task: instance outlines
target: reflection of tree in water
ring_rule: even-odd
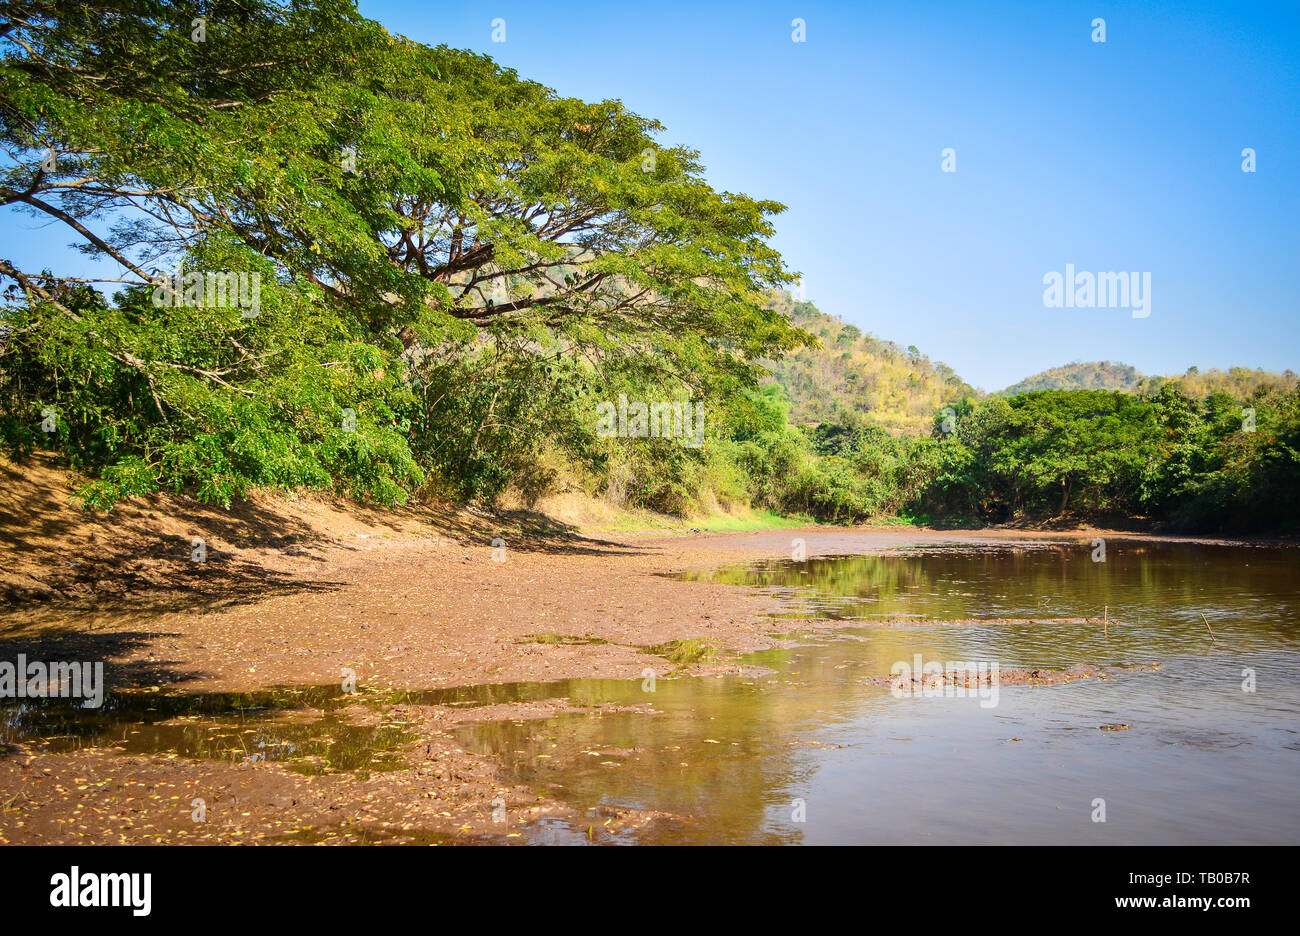
[[[624,691],[607,697],[607,701],[629,704],[650,702],[661,714],[623,712],[600,715],[568,715],[542,721],[481,723],[462,729],[461,740],[468,748],[499,757],[511,773],[585,809],[603,805],[661,810],[698,821],[672,826],[660,834],[671,841],[774,843],[800,840],[803,826],[790,821],[793,799],[807,795],[807,781],[819,766],[818,753],[835,744],[818,739],[828,727],[853,719],[859,725],[863,706],[882,706],[888,703],[888,692],[866,684],[868,654],[863,649],[836,640],[825,644],[763,651],[753,661],[777,672],[760,680],[703,678],[659,680],[655,694],[641,693],[639,681],[623,682]],[[578,680],[574,692],[591,697]],[[863,705],[852,707],[844,704],[857,698]]]
[[[1243,593],[1289,594],[1295,557],[1285,550],[1252,549],[1245,563],[1240,548],[1111,540],[1106,562],[1093,562],[1086,544],[1037,544],[1031,547],[975,546],[914,549],[900,554],[812,558],[802,562],[774,560],[685,576],[691,579],[761,587],[793,596],[795,616],[878,619],[905,617],[944,619],[1015,617],[1099,617],[1106,606],[1118,617],[1157,609],[1191,620],[1209,604],[1240,604]]]

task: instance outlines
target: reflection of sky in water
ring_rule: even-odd
[[[776,673],[758,678],[660,680],[653,695],[642,693],[638,682],[561,683],[586,701],[651,702],[661,715],[627,713],[481,725],[461,731],[466,744],[502,756],[514,772],[584,806],[634,806],[681,814],[687,821],[651,828],[643,840],[671,842],[946,843],[954,842],[1209,843],[1300,842],[1300,690],[1300,647],[1293,621],[1299,563],[1295,551],[1111,542],[1105,563],[1092,563],[1087,547],[923,549],[901,554],[747,566],[705,577],[796,592],[797,602],[843,618],[1100,617],[1104,605],[1120,624],[1039,623],[854,628],[745,658]],[[984,710],[977,699],[896,699],[867,679],[918,653],[927,661],[997,661],[1003,668],[1161,662],[1158,672],[1117,673],[1055,687],[1001,686],[998,707]],[[536,831],[537,840],[567,841],[577,833],[554,821]],[[1258,692],[1241,692],[1244,667],[1256,669]],[[1107,823],[1090,821],[1096,797],[1106,799]],[[805,800],[806,823],[791,822],[794,798]],[[1098,725],[1120,723],[1129,730],[1100,731]]]

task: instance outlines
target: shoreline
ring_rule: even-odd
[[[157,505],[83,523],[49,546],[75,574],[56,586],[68,596],[0,608],[0,659],[105,660],[108,689],[127,699],[339,685],[351,670],[361,694],[329,708],[351,731],[390,730],[409,740],[395,748],[402,768],[300,774],[281,763],[191,759],[172,752],[124,753],[109,745],[49,754],[15,743],[0,758],[0,842],[352,842],[396,839],[432,842],[522,841],[518,826],[543,816],[575,817],[574,807],[506,779],[493,761],[465,750],[455,737],[462,725],[485,720],[532,720],[576,711],[594,715],[618,707],[578,705],[561,696],[469,707],[417,698],[421,692],[458,687],[589,679],[692,678],[739,673],[738,654],[785,643],[775,633],[864,625],[866,621],[773,620],[788,599],[753,588],[678,579],[678,575],[746,561],[790,557],[792,539],[804,539],[807,557],[876,553],[925,544],[1075,543],[1084,551],[1092,539],[1272,546],[1276,543],[1082,529],[1073,531],[802,527],[715,533],[580,534],[519,524],[512,531],[476,513],[354,512],[304,499],[289,518],[284,505],[252,504],[264,533],[257,537],[218,511],[184,520],[209,536],[207,562],[188,561],[182,524]],[[633,830],[669,817],[632,810],[614,810],[605,831]],[[165,554],[128,555],[151,537],[167,545]],[[496,800],[509,804],[507,826],[491,821]],[[194,799],[203,799],[208,821],[192,821]],[[716,658],[699,657],[700,641],[715,648]],[[415,702],[383,695],[408,690]],[[762,677],[760,668],[745,664],[744,675]],[[184,726],[184,715],[161,726]]]
[[[676,576],[744,562],[789,559],[792,539],[803,539],[808,559],[841,555],[871,555],[931,545],[1073,544],[1086,551],[1093,536],[1118,541],[1268,548],[1281,544],[1206,537],[1162,537],[1094,530],[1049,533],[1015,530],[943,531],[926,529],[809,527],[750,532],[594,539],[571,534],[556,542],[503,547],[408,535],[362,535],[357,544],[326,543],[275,550],[239,550],[231,564],[258,565],[266,576],[266,586],[228,601],[212,601],[192,582],[210,574],[220,586],[221,559],[210,559],[203,569],[173,558],[163,573],[186,579],[184,590],[149,589],[0,605],[0,655],[22,651],[29,658],[110,660],[108,686],[117,689],[154,685],[191,691],[252,691],[270,686],[331,684],[353,669],[358,685],[389,689],[425,690],[485,684],[584,678],[637,678],[644,668],[665,665],[656,648],[677,641],[705,641],[730,656],[771,646],[770,633],[789,626],[768,616],[789,607],[785,598],[748,587],[680,579]],[[693,672],[711,675],[735,670],[730,664],[694,664]],[[842,622],[807,619],[800,628],[834,627]],[[866,622],[898,627],[899,621]]]

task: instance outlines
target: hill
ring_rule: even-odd
[[[1162,384],[1169,382],[1177,384],[1183,392],[1191,398],[1203,400],[1215,393],[1225,393],[1239,400],[1252,399],[1262,392],[1276,391],[1287,392],[1294,391],[1300,382],[1295,372],[1289,369],[1280,374],[1259,369],[1232,367],[1226,371],[1212,369],[1201,373],[1195,366],[1180,376],[1154,376],[1145,378],[1137,388],[1140,393],[1155,393]]]
[[[1060,389],[1107,390],[1135,391],[1145,377],[1132,366],[1108,361],[1092,362],[1074,362],[1037,373],[995,394],[999,396],[1013,396],[1023,393],[1042,390]]]
[[[892,342],[876,338],[853,325],[818,310],[812,303],[798,301],[788,294],[776,294],[770,304],[788,314],[795,324],[817,336],[821,346],[802,348],[767,366],[791,400],[790,422],[809,426],[833,419],[842,412],[854,413],[893,433],[929,433],[935,412],[952,400],[977,393],[946,364],[933,362],[913,345],[905,349]]]
[[[1185,394],[1194,399],[1204,399],[1214,393],[1226,393],[1238,400],[1252,398],[1257,392],[1273,390],[1289,391],[1297,386],[1297,375],[1289,370],[1281,374],[1251,368],[1233,367],[1225,371],[1214,369],[1202,372],[1196,366],[1177,376],[1144,375],[1131,365],[1107,361],[1074,362],[1037,373],[993,395],[1009,397],[1033,391],[1058,389],[1073,390],[1116,390],[1147,395],[1156,392],[1164,383],[1175,382]]]

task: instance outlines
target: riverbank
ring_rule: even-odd
[[[0,659],[103,660],[109,691],[148,726],[125,718],[83,741],[75,729],[53,743],[7,724],[0,766],[0,842],[87,842],[510,841],[520,825],[548,815],[573,817],[573,806],[504,780],[496,762],[464,750],[455,736],[468,722],[616,711],[550,694],[503,693],[474,708],[441,689],[490,684],[554,684],[567,679],[677,679],[745,673],[737,654],[776,643],[767,614],[782,607],[782,598],[752,589],[678,579],[682,574],[749,560],[875,552],[918,543],[1074,542],[1084,551],[1097,535],[1124,540],[1124,533],[812,528],[672,535],[661,532],[589,535],[537,515],[490,516],[455,510],[360,511],[321,499],[253,501],[228,512],[160,498],[102,518],[76,512],[50,483],[31,472],[6,478],[7,498],[24,486],[27,510],[6,524],[2,541],[10,600],[0,615]],[[316,701],[234,699],[225,708],[149,707],[148,699],[213,698],[211,694],[262,692],[281,686],[318,687]],[[599,822],[605,833],[666,820],[655,814],[619,809]],[[268,750],[264,725],[301,721],[289,753],[281,730]],[[231,740],[219,743],[191,736],[206,731]],[[195,539],[203,540],[203,562],[192,558]],[[195,743],[212,757],[183,756]]]

